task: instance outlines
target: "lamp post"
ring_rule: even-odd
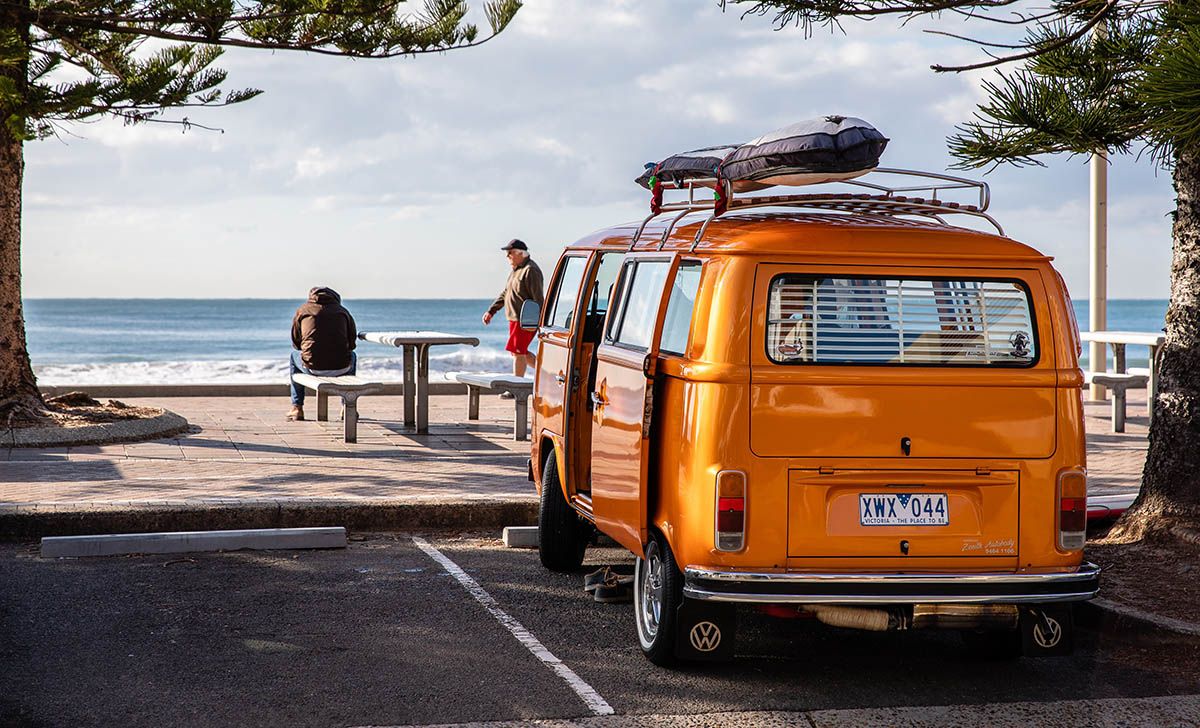
[[[1092,153],[1090,160],[1090,244],[1089,327],[1091,331],[1107,330],[1107,199],[1108,157],[1106,148]],[[1107,370],[1106,343],[1090,342],[1089,349],[1090,370],[1094,372]],[[1098,42],[1107,37],[1107,27],[1102,21],[1092,31],[1092,43]],[[1090,387],[1090,398],[1094,401],[1105,400],[1105,387],[1094,383]]]

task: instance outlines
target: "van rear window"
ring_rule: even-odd
[[[1029,291],[1019,282],[999,280],[938,279],[856,279],[785,275],[776,277],[770,285],[766,351],[773,362],[784,364],[802,363],[976,366],[1029,366],[1037,361],[1038,352]]]

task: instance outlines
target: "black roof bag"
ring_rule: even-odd
[[[863,175],[876,167],[889,140],[865,120],[852,117],[827,116],[821,118],[802,121],[766,134],[739,147],[726,157],[720,167],[720,176],[730,181],[736,191],[751,183],[766,186],[778,184],[796,186],[850,179]]]

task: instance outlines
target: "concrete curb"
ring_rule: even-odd
[[[531,499],[527,502],[469,502],[421,503],[385,501],[351,502],[312,502],[297,500],[261,501],[231,504],[164,506],[98,506],[83,508],[62,505],[22,506],[0,511],[0,541],[29,541],[51,536],[278,528],[299,528],[338,525],[350,531],[495,528],[536,523],[538,503]]]
[[[1200,637],[1200,626],[1181,620],[1156,615],[1108,600],[1099,597],[1079,604],[1076,613],[1077,623],[1099,632],[1123,631],[1146,635],[1174,637],[1179,636]]]
[[[169,411],[152,418],[121,420],[100,424],[69,428],[51,427],[34,427],[9,430],[0,435],[0,446],[7,447],[35,448],[94,445],[147,440],[173,436],[186,431],[189,427],[187,420],[181,416]]]
[[[249,550],[338,549],[347,547],[347,535],[344,527],[321,527],[317,528],[205,531],[46,537],[42,539],[40,555],[44,558],[76,558],[134,554],[190,553],[218,551]]]

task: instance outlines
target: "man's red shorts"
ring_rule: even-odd
[[[509,321],[509,337],[505,349],[510,352],[516,355],[524,355],[529,354],[528,347],[535,335],[536,331],[521,329],[518,321]]]

